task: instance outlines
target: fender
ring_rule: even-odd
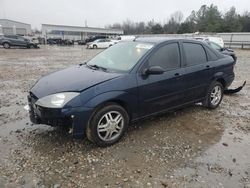
[[[216,80],[220,78],[224,79],[225,74],[222,72],[218,72],[214,74],[212,78],[212,81]]]
[[[108,92],[102,93],[87,101],[84,105],[85,107],[94,108],[106,102],[112,101],[115,102],[126,105],[130,113],[133,117],[136,116],[136,115],[138,111],[138,100],[137,96],[124,91],[112,91]]]

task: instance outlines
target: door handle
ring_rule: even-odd
[[[210,65],[206,65],[206,68],[209,69],[210,67]]]

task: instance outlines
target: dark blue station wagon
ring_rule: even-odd
[[[155,38],[138,38],[134,41],[128,42],[121,42],[100,53],[88,62],[50,74],[40,79],[31,89],[28,97],[30,116],[31,121],[36,124],[45,124],[53,126],[59,126],[70,127],[74,137],[81,137],[86,133],[89,140],[100,146],[108,146],[118,141],[123,135],[130,123],[140,119],[200,102],[205,106],[212,109],[216,108],[221,102],[223,95],[223,91],[231,84],[234,79],[234,61],[232,57],[223,55],[204,43],[195,40],[179,39]]]

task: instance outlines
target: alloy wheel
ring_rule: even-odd
[[[214,87],[210,95],[211,103],[211,104],[215,106],[218,105],[219,101],[220,102],[222,95],[222,89],[221,87],[217,85],[217,86]]]
[[[100,119],[97,126],[98,137],[104,141],[111,141],[115,139],[121,135],[124,125],[124,119],[122,115],[117,111],[112,111],[105,113]]]

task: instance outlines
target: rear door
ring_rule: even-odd
[[[17,45],[20,46],[27,46],[27,42],[25,38],[18,36],[17,37]]]
[[[185,59],[185,73],[183,79],[185,79],[186,85],[186,96],[188,101],[194,101],[202,98],[205,97],[207,89],[210,83],[210,67],[207,56],[206,52],[202,44],[193,42],[183,42],[182,45],[182,49]]]
[[[165,110],[179,105],[183,103],[185,99],[184,92],[185,88],[185,84],[182,76],[185,70],[181,66],[181,58],[179,46],[179,42],[175,42],[166,44],[157,49],[146,61],[137,76],[139,95],[140,111],[140,115],[144,116]],[[153,66],[158,66],[162,67],[165,71],[163,74],[157,75],[152,75],[144,76],[140,73],[146,68],[152,67]]]

